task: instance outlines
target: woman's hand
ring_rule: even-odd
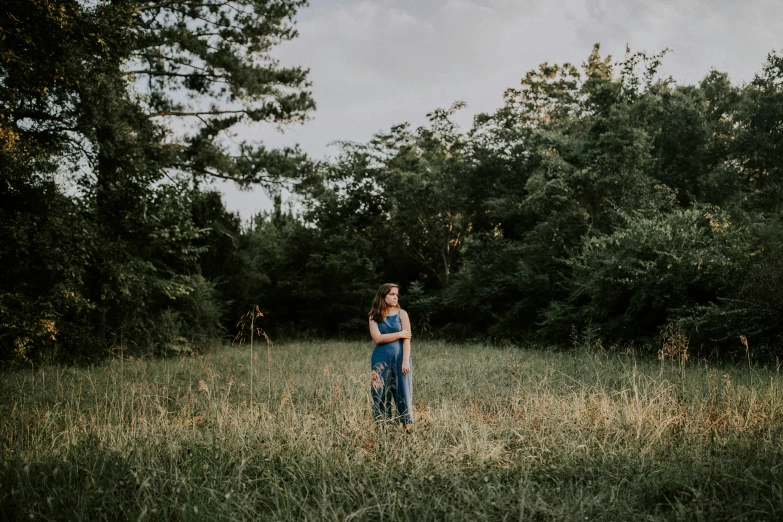
[[[398,339],[410,339],[412,338],[412,334],[411,330],[403,330],[399,332],[399,335]]]
[[[402,365],[402,369],[401,370],[403,375],[407,375],[411,371],[410,362],[409,360],[405,360]]]

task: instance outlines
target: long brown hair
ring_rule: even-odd
[[[378,323],[383,321],[390,310],[385,301],[385,297],[390,293],[393,288],[399,288],[398,284],[391,283],[387,283],[380,286],[373,300],[372,306],[369,315],[370,318]]]

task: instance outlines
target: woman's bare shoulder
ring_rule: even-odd
[[[386,317],[394,317],[403,313],[403,310],[399,307],[392,310],[392,312],[387,314]]]

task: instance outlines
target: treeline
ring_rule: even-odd
[[[273,318],[304,331],[347,334],[363,331],[368,298],[380,282],[395,281],[402,285],[402,300],[420,331],[457,338],[536,340],[566,345],[591,339],[661,348],[663,341],[689,343],[692,351],[747,354],[742,335],[757,354],[780,346],[783,316],[783,56],[773,53],[748,85],[732,85],[727,75],[713,70],[698,85],[680,86],[659,74],[662,57],[628,53],[621,62],[600,55],[598,45],[581,67],[544,64],[524,77],[519,88],[506,90],[504,105],[492,114],[477,115],[471,128],[461,132],[451,118],[460,105],[430,113],[430,124],[415,130],[402,124],[364,144],[344,143],[338,160],[320,167],[318,182],[300,186],[302,211],[299,217],[277,213],[261,216],[240,236],[262,254],[254,255],[252,295]]]
[[[470,129],[459,129],[452,120],[460,105],[430,113],[426,127],[399,125],[365,143],[343,143],[337,160],[315,163],[294,148],[280,151],[225,139],[237,125],[264,121],[282,124],[303,119],[314,108],[304,69],[282,67],[267,54],[277,42],[296,36],[291,20],[304,1],[150,2],[84,3],[30,0],[10,2],[1,21],[0,207],[0,344],[3,360],[97,358],[118,345],[142,353],[166,354],[234,336],[239,317],[257,303],[264,313],[263,325],[275,338],[365,335],[368,302],[381,282],[398,282],[418,335],[571,344],[575,339],[600,338],[609,343],[658,345],[662,329],[687,339],[694,350],[746,353],[740,335],[755,348],[779,346],[783,328],[783,56],[772,53],[752,82],[734,85],[727,75],[714,70],[697,85],[681,86],[659,74],[662,55],[627,54],[620,62],[600,55],[598,45],[581,66],[543,64],[506,93],[502,108],[476,117]],[[264,185],[276,198],[276,208],[244,224],[225,208],[219,194],[200,188],[211,176]],[[279,195],[281,186],[293,193],[295,212],[284,210]]]

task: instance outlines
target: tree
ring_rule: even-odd
[[[64,246],[90,236],[89,255],[68,257],[79,277],[71,278],[67,294],[84,303],[89,347],[60,335],[67,352],[97,355],[116,339],[160,348],[176,338],[204,339],[215,333],[220,315],[214,284],[201,275],[200,257],[211,244],[204,238],[209,232],[193,211],[200,203],[200,181],[206,177],[230,178],[242,184],[260,183],[272,189],[308,172],[306,158],[295,148],[271,151],[260,144],[231,141],[231,132],[240,125],[267,122],[276,126],[302,120],[314,108],[304,68],[281,66],[269,53],[276,44],[296,36],[292,21],[303,0],[171,1],[127,1],[86,3],[69,0],[12,0],[4,5],[0,25],[0,149],[3,199],[24,192],[32,203],[38,193],[40,200],[26,210],[6,215],[5,240],[13,240],[3,258],[12,259],[32,237],[16,225],[51,201],[63,202],[46,208],[69,215],[69,227],[54,226],[55,220],[35,220],[37,237],[57,237]],[[63,283],[63,276],[41,257],[34,257],[21,279],[3,279],[2,295],[22,297],[3,300],[2,316],[21,318],[41,300],[51,303],[51,290],[28,285],[35,271],[51,275],[40,279]],[[59,331],[75,331],[61,326],[69,315],[56,307],[44,317]],[[43,344],[26,344],[25,350],[2,353],[4,358],[25,358],[43,350]],[[66,198],[54,180],[56,173],[79,195]],[[19,336],[21,330],[4,320],[0,336]],[[47,335],[30,334],[28,339],[44,339]],[[183,133],[185,119],[193,124]]]
[[[146,116],[157,120],[186,119],[193,125],[193,133],[164,144],[172,153],[170,166],[190,173],[230,179],[243,183],[275,184],[286,178],[294,178],[301,155],[296,149],[272,150],[244,141],[235,143],[232,151],[222,137],[240,124],[266,122],[281,125],[304,120],[315,105],[308,88],[307,70],[297,67],[283,67],[269,53],[273,47],[296,36],[292,21],[298,9],[306,5],[306,0],[217,0],[204,2],[200,0],[149,0],[133,3],[131,40],[127,65],[123,67],[123,76],[141,88],[141,105],[146,111]]]

